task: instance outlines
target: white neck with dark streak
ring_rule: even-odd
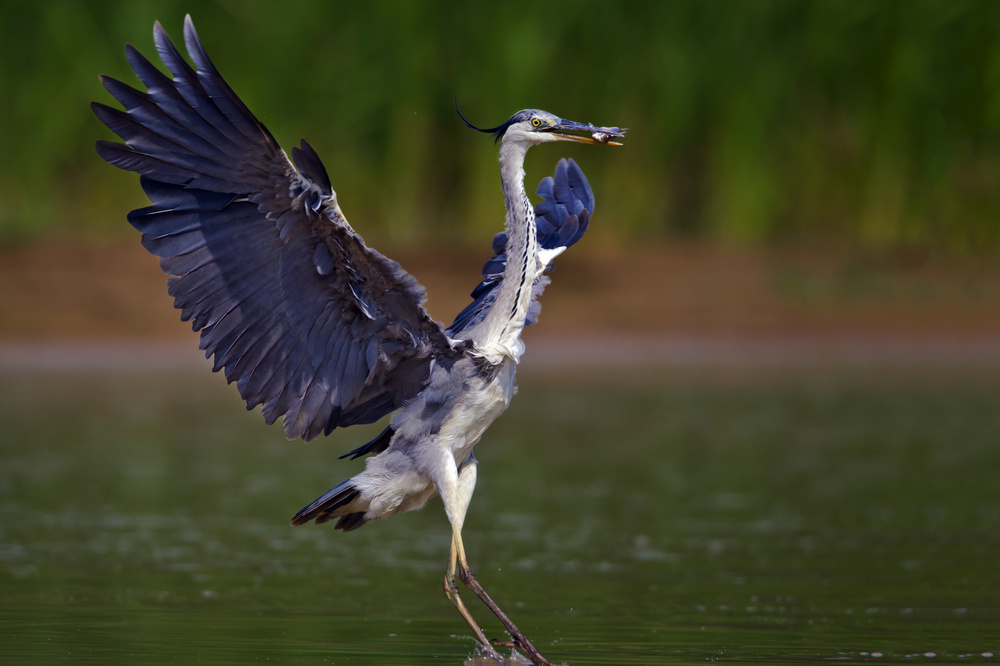
[[[517,362],[524,348],[520,338],[531,302],[532,287],[538,270],[537,251],[537,240],[534,211],[525,191],[523,165],[528,146],[520,143],[501,141],[500,150],[501,178],[506,200],[506,229],[508,236],[504,277],[492,307],[482,322],[466,336],[474,342],[480,354],[492,361],[500,362],[505,356]]]

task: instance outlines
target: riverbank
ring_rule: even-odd
[[[933,260],[909,257],[862,258],[800,250],[718,248],[694,243],[659,247],[579,249],[561,259],[544,298],[540,323],[527,331],[530,365],[712,365],[913,362],[1000,364],[1000,267],[984,262]],[[195,339],[187,323],[180,322],[165,289],[165,279],[154,260],[132,238],[102,244],[57,241],[0,249],[0,290],[5,306],[0,315],[0,362],[8,366],[28,357],[41,364],[115,363],[114,359],[164,358],[169,365],[189,357],[199,362]],[[447,321],[467,303],[484,257],[482,251],[448,248],[428,251],[387,251],[428,288],[428,311],[441,321]]]

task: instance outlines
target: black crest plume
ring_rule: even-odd
[[[456,111],[465,125],[469,128],[480,132],[493,134],[496,143],[500,140],[511,123],[513,118],[509,119],[504,123],[494,128],[481,128],[474,125],[467,120],[461,112],[457,102],[457,97],[454,101]]]

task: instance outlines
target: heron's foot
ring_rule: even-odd
[[[468,566],[460,562],[458,568],[458,575],[462,582],[479,597],[488,608],[492,611],[505,627],[514,640],[508,643],[492,641],[493,645],[502,645],[518,648],[524,652],[524,656],[535,666],[556,666],[538,651],[527,637],[506,615],[480,585],[475,575]]]
[[[512,651],[509,657],[496,657],[488,656],[484,654],[471,657],[464,662],[464,666],[493,666],[500,664],[514,666],[533,666],[534,663],[516,650],[517,644],[513,641],[500,641],[496,639],[492,639],[492,643],[498,647],[511,647]]]
[[[490,664],[497,663],[504,664],[508,661],[494,649],[494,645],[490,643],[480,644],[477,652],[482,652],[465,662],[467,666],[471,664]]]
[[[494,666],[512,664],[519,666],[530,666],[530,662],[519,655],[514,655],[509,659],[501,655],[491,646],[488,647],[479,645],[474,655],[470,657],[463,662],[463,666]]]
[[[541,665],[542,666],[556,666],[539,653],[537,649],[529,643],[525,645],[516,640],[508,641],[504,641],[497,639],[491,639],[491,643],[496,647],[511,648],[512,652],[510,657],[504,661],[504,663]],[[533,657],[524,656],[517,651],[518,647]],[[567,666],[565,663],[560,666]]]

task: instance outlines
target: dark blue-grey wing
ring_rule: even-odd
[[[564,250],[578,241],[586,232],[595,203],[593,193],[582,171],[572,159],[561,159],[557,165],[554,176],[543,178],[536,192],[543,200],[534,207],[539,251],[538,256],[543,268],[532,286],[532,304],[525,324],[530,325],[536,321],[540,310],[538,299],[549,281],[547,274],[554,266],[552,260]],[[480,322],[492,306],[505,269],[507,236],[506,232],[500,232],[492,241],[494,256],[487,260],[482,271],[483,280],[470,294],[473,300],[456,318],[448,329],[449,335],[457,339],[461,332]]]
[[[97,152],[114,166],[137,172],[152,205],[132,212],[128,219],[143,235],[142,244],[160,259],[176,307],[201,335],[201,347],[252,408],[260,404],[268,424],[283,416],[286,435],[308,440],[335,427],[374,422],[416,394],[427,380],[433,356],[451,352],[446,335],[422,308],[424,289],[394,262],[367,247],[342,216],[323,164],[305,141],[292,151],[293,166],[270,134],[228,86],[207,57],[188,16],[184,31],[187,49],[198,70],[186,62],[157,22],[154,32],[158,52],[174,78],[162,73],[129,45],[127,59],[147,90],[143,93],[109,77],[101,77],[106,89],[123,105],[124,111],[94,103],[95,114],[126,143],[98,142]]]
[[[539,247],[546,249],[567,248],[577,242],[587,230],[587,223],[579,220],[575,223],[570,219],[574,216],[579,217],[584,210],[588,217],[593,214],[595,205],[594,196],[583,172],[572,159],[562,159],[557,165],[554,178],[548,177],[542,180],[536,193],[544,200],[535,206],[536,224],[538,231]]]

